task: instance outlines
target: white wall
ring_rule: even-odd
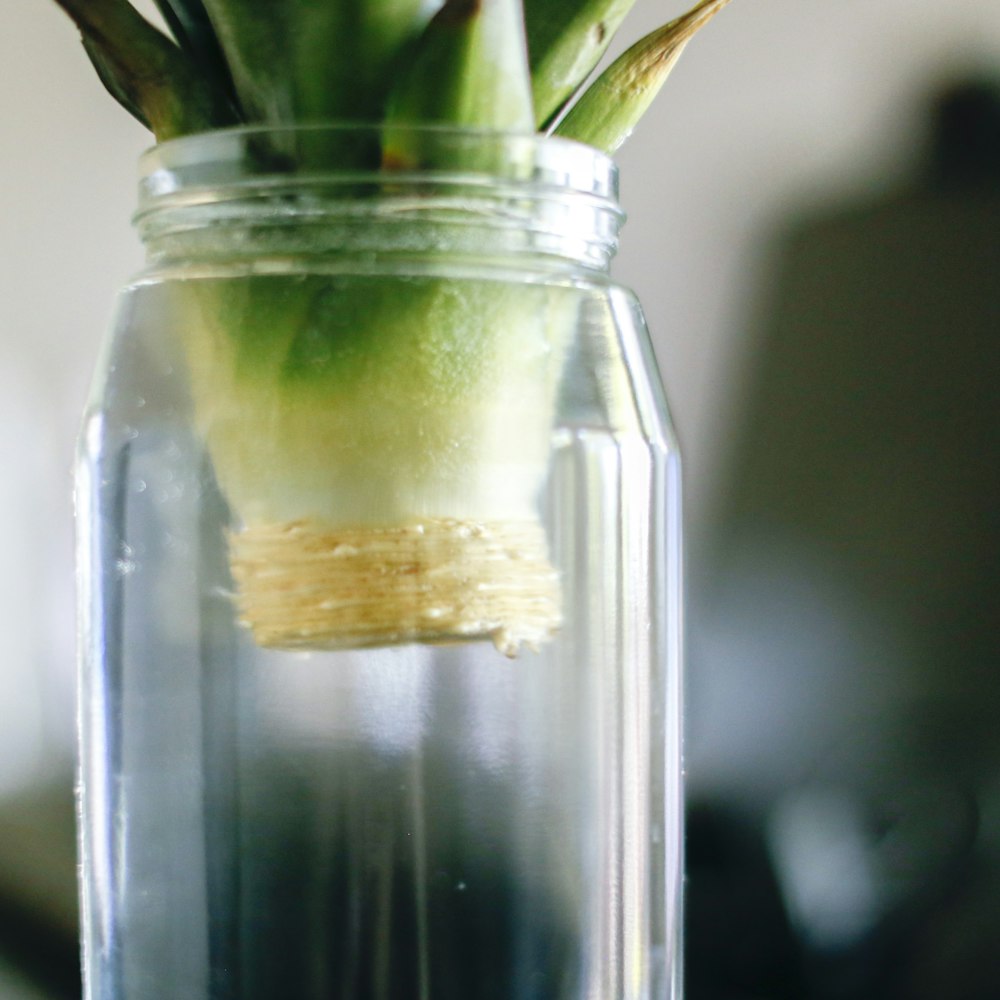
[[[630,215],[616,274],[639,292],[646,309],[687,456],[689,523],[696,540],[711,501],[713,466],[723,439],[747,314],[771,225],[784,210],[887,183],[906,164],[921,95],[952,68],[1000,65],[1000,4],[989,0],[736,0],[689,49],[657,105],[621,154],[623,202]],[[71,746],[72,619],[70,470],[74,436],[97,346],[116,289],[141,259],[128,219],[134,203],[134,163],[147,135],[104,94],[63,15],[50,0],[3,0],[0,52],[0,428],[0,792],[38,771],[37,749]],[[680,10],[680,4],[640,0],[627,32],[634,38]]]

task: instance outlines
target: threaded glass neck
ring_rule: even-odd
[[[399,127],[334,125],[330,126],[222,130],[165,142],[143,155],[136,225],[154,265],[182,262],[245,262],[249,259],[294,257],[359,258],[389,265],[400,259],[461,258],[482,264],[501,262],[537,266],[607,271],[624,217],[617,203],[617,170],[612,160],[591,147],[557,138],[440,127]]]

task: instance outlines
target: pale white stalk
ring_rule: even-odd
[[[237,284],[186,293],[189,362],[196,413],[221,485],[239,523],[231,538],[232,567],[242,616],[261,645],[316,648],[490,636],[505,653],[545,641],[560,624],[559,589],[537,509],[546,474],[557,387],[572,319],[564,293],[513,283],[383,276],[311,285],[261,277],[263,297],[312,299],[316,316],[261,329],[267,317]],[[305,371],[289,370],[302,338],[314,338],[313,355],[297,356]],[[249,358],[246,340],[268,343],[261,357]]]

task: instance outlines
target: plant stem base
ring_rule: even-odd
[[[552,637],[561,622],[559,578],[549,560],[542,525],[532,521],[477,522],[430,518],[401,525],[335,527],[312,521],[253,524],[230,536],[230,555],[241,621],[250,628],[258,646],[288,649],[334,649],[395,644],[412,641],[447,642],[489,637],[503,654],[514,657],[522,644],[534,649]]]

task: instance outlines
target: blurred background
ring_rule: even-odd
[[[685,452],[688,556],[688,1000],[839,998],[994,1000],[1000,996],[1000,351],[1000,4],[979,0],[737,0],[690,48],[653,109],[619,157],[627,225],[615,274],[640,293]],[[4,0],[0,55],[0,549],[0,999],[77,997],[72,784],[74,658],[71,473],[76,426],[114,293],[142,260],[131,226],[136,158],[148,137],[103,91],[63,16],[49,0]],[[640,0],[622,32],[630,41],[680,11],[680,4]]]

